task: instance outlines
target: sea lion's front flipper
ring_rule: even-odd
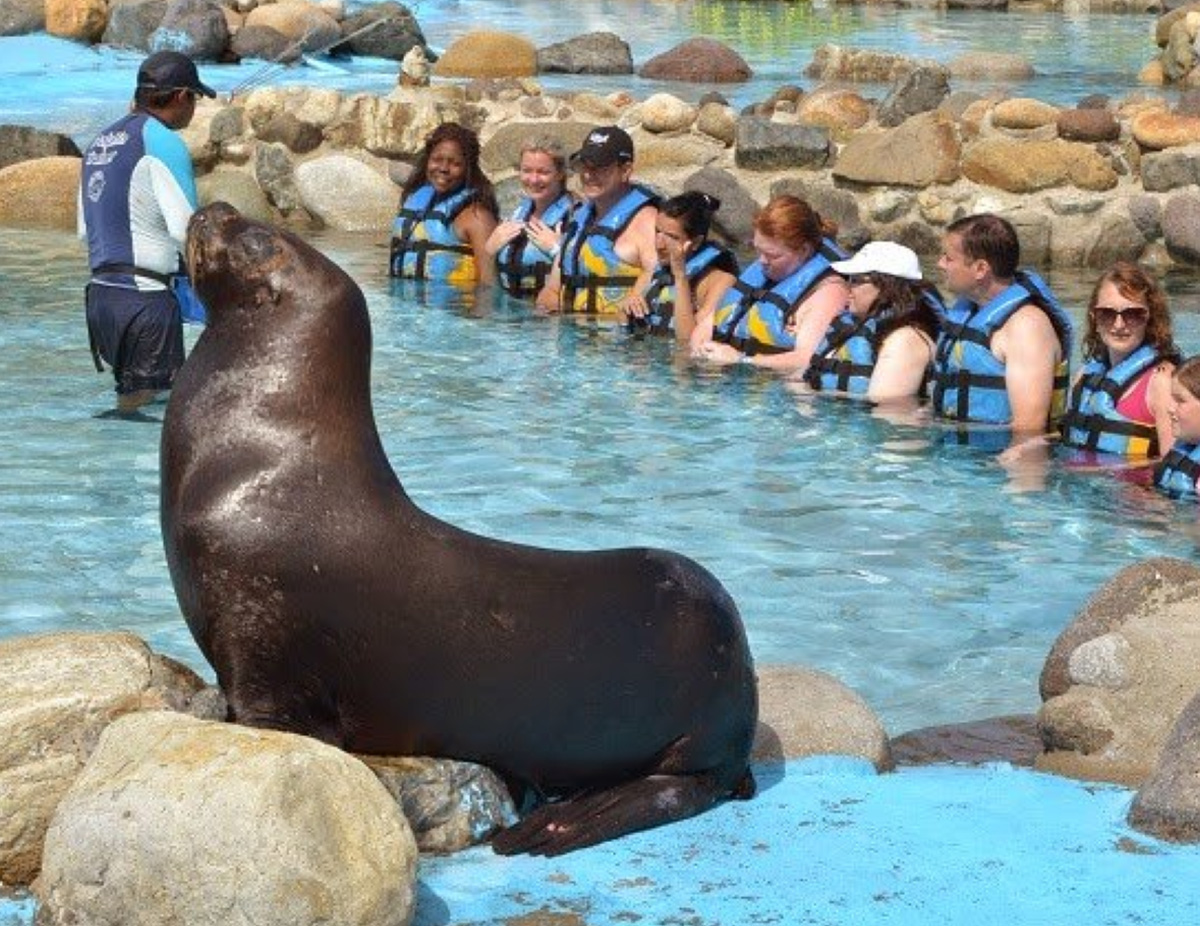
[[[527,854],[553,856],[595,844],[630,833],[651,828],[698,814],[730,796],[728,786],[719,782],[716,775],[672,775],[660,774],[627,782],[605,790],[591,792],[539,806],[515,825],[500,832],[492,840],[493,850],[502,855]],[[741,785],[735,796],[748,796],[753,793],[753,783],[747,772],[750,783]]]

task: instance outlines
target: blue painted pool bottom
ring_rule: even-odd
[[[728,803],[698,817],[554,859],[498,857],[487,847],[421,861],[415,926],[459,926],[463,924],[551,924],[569,926],[634,923],[640,926],[750,926],[754,924],[857,924],[1043,926],[1074,923],[1155,925],[1200,923],[1200,846],[1176,846],[1152,840],[1123,823],[1133,792],[1119,787],[1084,783],[1006,765],[913,767],[880,777],[864,762],[823,757],[759,769],[760,793],[753,801]],[[0,901],[0,926],[28,926],[34,917],[31,901]]]

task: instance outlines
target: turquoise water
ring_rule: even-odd
[[[758,661],[807,665],[830,672],[860,692],[895,734],[916,726],[1037,709],[1036,680],[1050,644],[1088,595],[1122,566],[1156,554],[1193,557],[1195,510],[1119,479],[1052,466],[1037,478],[1010,475],[987,453],[945,442],[943,433],[925,424],[888,421],[856,403],[807,396],[777,379],[743,369],[721,372],[693,364],[665,343],[630,342],[612,328],[534,317],[519,303],[467,307],[386,279],[384,243],[374,238],[318,236],[314,239],[358,278],[369,299],[375,338],[373,385],[378,425],[396,470],[416,503],[467,529],[516,541],[574,549],[648,543],[687,552],[715,572],[739,602]],[[0,634],[126,627],[202,671],[205,667],[178,612],[166,572],[157,514],[158,425],[95,418],[111,404],[111,378],[92,373],[81,314],[83,251],[70,234],[0,231],[0,408],[7,433],[0,468]],[[1196,279],[1172,280],[1184,347],[1200,350]],[[1085,281],[1055,276],[1060,292],[1079,303]]]

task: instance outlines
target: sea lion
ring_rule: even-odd
[[[187,269],[210,317],[174,387],[165,417],[161,448],[161,523],[171,579],[188,626],[217,675],[234,722],[307,734],[356,753],[447,757],[484,764],[546,801],[493,840],[497,852],[555,854],[693,815],[730,796],[749,797],[755,787],[748,760],[757,718],[756,681],[744,629],[733,600],[709,572],[684,556],[649,548],[562,553],[469,534],[422,511],[408,499],[383,450],[373,416],[369,387],[371,331],[363,293],[341,268],[292,234],[247,219],[220,202],[196,212],[188,229]]]

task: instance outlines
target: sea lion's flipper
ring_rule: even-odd
[[[689,817],[704,811],[730,795],[728,785],[722,786],[714,775],[670,775],[660,774],[627,782],[606,790],[592,792],[542,805],[514,825],[498,833],[492,840],[493,850],[502,855],[527,854],[554,856],[631,833]]]

